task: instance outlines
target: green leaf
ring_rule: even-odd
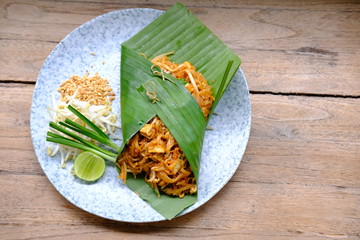
[[[122,47],[121,72],[121,117],[123,136],[123,145],[147,123],[151,119],[155,116],[155,113],[144,104],[143,100],[137,91],[137,88],[144,82],[152,76],[151,67],[152,63],[135,51],[134,51],[123,45]]]
[[[179,2],[130,39],[122,44],[121,61],[121,110],[123,137],[124,141],[122,147],[151,119],[156,115],[162,120],[179,144],[188,159],[197,181],[201,181],[198,172],[203,141],[207,120],[203,116],[199,107],[185,87],[182,80],[178,80],[166,74],[166,78],[171,80],[164,80],[160,77],[153,74],[151,70],[152,63],[148,60],[163,53],[175,51],[169,59],[176,63],[191,62],[201,74],[202,73],[212,87],[212,92],[215,99],[211,113],[213,111],[237,70],[241,62],[239,57],[230,49],[190,12]],[[134,180],[128,173],[127,185],[168,220],[196,201],[197,196],[187,196],[182,199],[161,194],[160,199],[167,199],[162,202],[143,178],[139,177]],[[152,81],[156,86],[156,97],[161,100],[154,103],[146,94],[146,86]]]
[[[167,219],[169,220],[173,218],[185,209],[190,206],[197,202],[197,195],[187,195],[182,198],[174,197],[162,194],[160,198],[158,196],[154,191],[148,184],[144,184],[143,176],[138,175],[136,179],[131,174],[127,174],[130,176],[127,179],[127,186],[134,192],[139,195],[140,198],[146,201],[158,212]]]
[[[234,61],[228,75],[224,81],[224,89],[226,89],[237,70],[241,62],[240,58],[230,49],[185,7],[181,3],[177,3],[167,11],[130,39],[122,44],[139,53],[143,53],[150,59],[158,55],[168,52],[175,51],[169,59],[179,64],[185,61],[189,61],[196,67],[198,71],[202,73],[212,87],[213,96],[217,96],[223,81],[223,77],[229,61]],[[214,110],[220,98],[216,98],[213,106]]]

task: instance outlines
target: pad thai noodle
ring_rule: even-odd
[[[163,123],[156,115],[155,117],[142,127],[139,132],[131,138],[118,158],[117,164],[120,169],[120,177],[125,183],[128,172],[135,175],[145,173],[145,181],[159,194],[160,191],[168,195],[177,196],[181,198],[188,194],[194,194],[197,190],[196,181],[185,155],[179,146],[177,142]],[[195,99],[199,106],[205,118],[210,114],[210,110],[214,100],[212,95],[211,88],[207,81],[201,73],[197,72],[195,66],[187,61],[181,64],[177,64],[169,60],[168,55],[172,53],[167,53],[158,56],[152,59],[152,63],[163,71],[179,79],[184,79],[187,83],[185,86]]]

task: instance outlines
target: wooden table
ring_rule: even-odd
[[[80,25],[97,16],[114,10],[139,7],[147,7],[165,10],[176,1],[149,0],[123,1],[107,0],[94,1],[86,0],[65,1],[37,0],[31,1],[19,0],[15,1],[1,0],[0,5],[0,157],[0,239],[7,239],[126,239],[182,239],[186,238],[219,239],[360,239],[360,6],[358,1],[239,1],[185,0],[184,4],[243,59],[242,68],[247,78],[251,94],[252,106],[252,128],[248,146],[240,167],[229,183],[210,201],[195,211],[174,220],[144,224],[132,224],[107,220],[83,211],[70,203],[59,194],[45,176],[35,156],[30,137],[29,119],[32,94],[39,71],[45,59],[55,46],[70,32]]]

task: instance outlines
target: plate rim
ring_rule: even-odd
[[[34,141],[35,141],[34,137],[33,128],[34,120],[33,116],[34,100],[35,96],[39,89],[40,83],[41,73],[43,69],[48,63],[61,45],[66,44],[67,39],[71,38],[73,34],[75,34],[81,29],[87,26],[92,24],[100,19],[110,15],[140,10],[147,11],[151,14],[158,13],[162,13],[165,11],[151,8],[128,8],[109,12],[98,16],[80,25],[74,29],[63,38],[52,50],[45,60],[39,71],[39,72],[32,96],[32,101],[30,109],[30,130],[32,143],[35,154],[38,162],[42,170],[47,178],[51,184],[57,191],[61,196],[76,207],[81,209],[84,211],[99,217],[106,219],[123,222],[139,223],[154,222],[162,221],[166,220],[165,218],[156,220],[142,221],[132,221],[121,219],[116,219],[107,217],[90,211],[78,205],[67,197],[60,191],[56,185],[50,178],[44,168],[40,160]],[[222,190],[234,175],[238,169],[244,156],[249,140],[252,120],[252,116],[251,101],[249,89],[247,81],[242,69],[239,66],[238,71],[242,79],[244,80],[240,82],[245,85],[248,104],[248,114],[247,125],[245,131],[245,139],[243,151],[240,155],[241,157],[238,161],[237,167],[228,176],[221,186],[214,191],[212,193],[209,197],[195,208],[191,209],[191,206],[183,211],[178,215],[174,219],[182,216],[195,210],[199,208],[206,203]]]

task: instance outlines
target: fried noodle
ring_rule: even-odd
[[[142,127],[139,132],[132,137],[125,147],[118,159],[117,164],[120,169],[120,177],[125,183],[127,174],[131,172],[135,176],[141,173],[145,173],[145,180],[159,195],[159,191],[169,195],[177,196],[181,198],[188,194],[194,194],[197,190],[196,181],[193,173],[185,155],[176,141],[161,120],[156,116]],[[161,70],[172,75],[174,78],[183,79],[188,83],[185,86],[195,99],[202,111],[205,118],[208,117],[214,98],[211,91],[211,87],[201,73],[197,72],[195,66],[187,61],[183,63],[179,64],[169,61],[168,53],[157,56],[151,60],[153,64],[161,68]]]

